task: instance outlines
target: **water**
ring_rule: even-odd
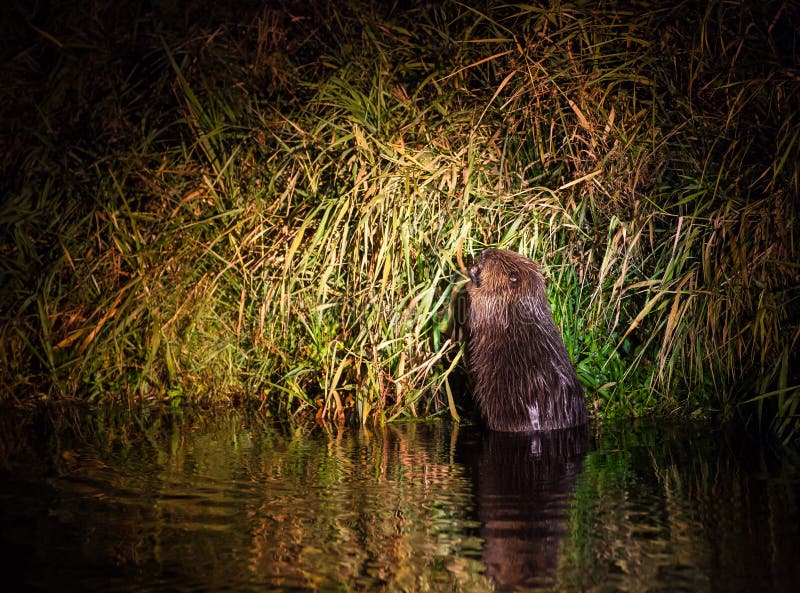
[[[49,413],[0,413],[0,564],[0,591],[287,591],[623,591],[796,592],[800,581],[800,472],[792,455],[749,442],[735,431],[690,425],[593,427],[589,430],[534,436],[501,435],[444,423],[399,425],[376,431],[289,430],[273,426],[256,417],[234,413],[204,417],[160,414],[144,419],[67,408]]]

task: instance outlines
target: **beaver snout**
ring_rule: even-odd
[[[480,288],[480,273],[481,269],[480,265],[476,264],[469,268],[469,277],[476,287]]]

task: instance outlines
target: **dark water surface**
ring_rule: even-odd
[[[514,591],[624,591],[795,592],[800,590],[800,471],[793,455],[749,442],[734,431],[691,425],[594,427],[589,430],[534,436],[492,434],[446,423],[397,425],[377,431],[286,430],[237,412],[194,418],[165,414],[143,420],[71,409],[45,413],[0,413],[0,590],[6,591]]]

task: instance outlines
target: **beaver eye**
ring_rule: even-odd
[[[508,277],[509,282],[512,287],[516,287],[519,285],[520,279],[518,275],[513,273],[510,273]]]

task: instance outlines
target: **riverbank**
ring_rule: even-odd
[[[742,414],[789,440],[797,429],[798,392],[800,105],[795,7],[779,2],[743,6],[712,2],[705,9],[659,3],[629,11],[601,3],[590,10],[442,3],[434,7],[354,3],[239,4],[234,11],[197,0],[179,10],[158,4],[54,2],[36,12],[17,7],[3,24],[2,181],[0,316],[0,391],[8,402],[61,398],[91,400],[259,403],[273,414],[360,423],[451,413],[463,403],[455,376],[463,366],[461,344],[450,339],[450,303],[464,264],[487,244],[513,249],[544,262],[553,310],[596,416]]]

